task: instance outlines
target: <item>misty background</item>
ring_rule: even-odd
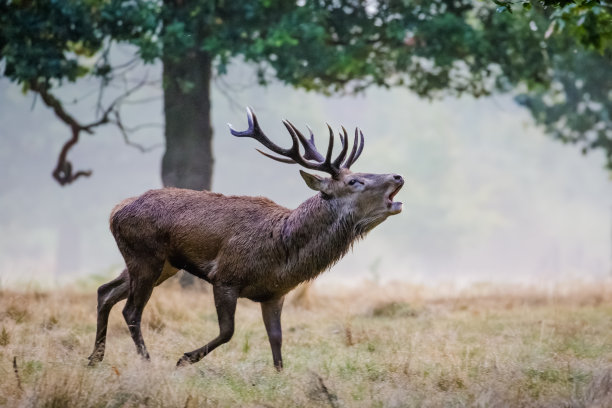
[[[365,149],[352,171],[401,173],[407,182],[395,199],[404,202],[403,212],[378,226],[338,264],[319,278],[321,282],[357,283],[367,279],[379,282],[398,280],[429,285],[448,283],[460,285],[478,282],[549,284],[577,280],[596,280],[612,276],[612,191],[602,152],[593,152],[584,157],[576,147],[553,140],[537,127],[528,111],[516,104],[510,94],[478,99],[467,97],[425,101],[402,89],[370,89],[360,96],[328,97],[277,84],[264,88],[256,85],[255,73],[247,66],[236,62],[227,76],[215,79],[212,92],[215,165],[212,191],[237,195],[263,195],[290,209],[315,193],[303,183],[296,166],[275,162],[256,153],[257,141],[233,138],[227,130],[227,121],[240,130],[246,127],[245,105],[253,107],[267,136],[285,147],[291,142],[280,120],[289,119],[301,130],[310,124],[321,146],[327,142],[326,121],[336,130],[343,124],[351,133],[357,125],[365,133]],[[93,170],[93,175],[62,188],[50,177],[62,145],[70,136],[70,130],[30,93],[24,96],[19,87],[2,78],[0,84],[0,231],[0,287],[26,283],[43,286],[61,284],[94,275],[116,276],[124,265],[108,228],[108,217],[113,206],[123,199],[161,186],[160,165],[163,152],[163,106],[161,85],[148,87],[133,97],[121,108],[125,124],[138,128],[131,141],[154,149],[146,153],[127,145],[116,127],[102,127],[92,136],[84,134],[69,156],[76,167]],[[86,122],[95,117],[97,80],[81,80],[58,91],[68,110]],[[161,64],[135,70],[134,77],[161,78]]]

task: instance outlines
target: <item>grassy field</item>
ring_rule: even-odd
[[[195,365],[177,370],[174,365],[183,352],[200,347],[218,333],[211,292],[181,291],[173,281],[156,290],[144,314],[143,333],[152,357],[150,364],[139,360],[120,312],[123,302],[112,311],[105,361],[93,369],[86,365],[95,334],[95,290],[0,292],[0,407],[182,407],[215,406],[278,407],[309,406],[333,407],[478,406],[612,407],[612,285],[572,285],[547,291],[525,288],[474,287],[461,292],[426,289],[407,285],[369,286],[350,289],[316,287],[298,302],[288,300],[283,315],[285,372],[275,373],[258,305],[246,301],[238,303],[235,338]]]

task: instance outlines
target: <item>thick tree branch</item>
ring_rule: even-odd
[[[81,126],[72,116],[65,111],[61,102],[50,93],[49,94],[47,85],[35,81],[31,81],[29,85],[31,90],[39,94],[44,102],[48,107],[52,108],[57,117],[61,120],[68,125],[72,127],[76,127],[80,128]]]

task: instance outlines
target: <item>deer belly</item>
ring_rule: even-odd
[[[173,267],[184,270],[193,275],[197,277],[205,280],[209,282],[211,278],[211,274],[216,266],[216,261],[203,261],[197,262],[190,259],[182,254],[175,254],[168,257],[168,261]]]
[[[272,299],[276,299],[282,297],[292,289],[293,289],[294,285],[283,285],[282,283],[278,282],[273,283],[269,281],[242,286],[239,293],[239,297],[249,299],[256,302],[264,302]]]
[[[248,287],[242,289],[239,294],[239,297],[248,299],[255,302],[265,302],[278,297],[282,296],[282,294],[276,293],[272,291],[253,288],[252,287]]]

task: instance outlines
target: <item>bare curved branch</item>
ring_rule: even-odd
[[[146,128],[155,127],[159,127],[163,125],[153,123],[140,125],[130,128],[126,127],[122,122],[119,110],[116,110],[113,112],[115,119],[111,122],[115,124],[120,131],[126,145],[133,147],[143,153],[149,152],[156,149],[164,146],[164,143],[159,143],[149,146],[144,146],[138,143],[131,141],[129,137],[129,133],[133,133],[139,130]]]
[[[68,154],[73,147],[78,143],[81,132],[93,134],[95,128],[108,123],[115,123],[122,130],[117,121],[112,121],[111,114],[114,113],[118,114],[118,110],[121,103],[134,92],[142,87],[146,84],[146,78],[133,87],[128,89],[122,94],[113,100],[102,112],[99,118],[88,124],[81,124],[76,118],[66,111],[61,101],[49,91],[49,85],[43,82],[31,81],[28,88],[40,96],[45,105],[52,109],[57,117],[71,129],[71,138],[65,142],[58,156],[57,163],[52,173],[53,178],[62,186],[70,184],[81,177],[88,177],[92,174],[92,170],[81,170],[75,171],[72,164],[67,158]]]

